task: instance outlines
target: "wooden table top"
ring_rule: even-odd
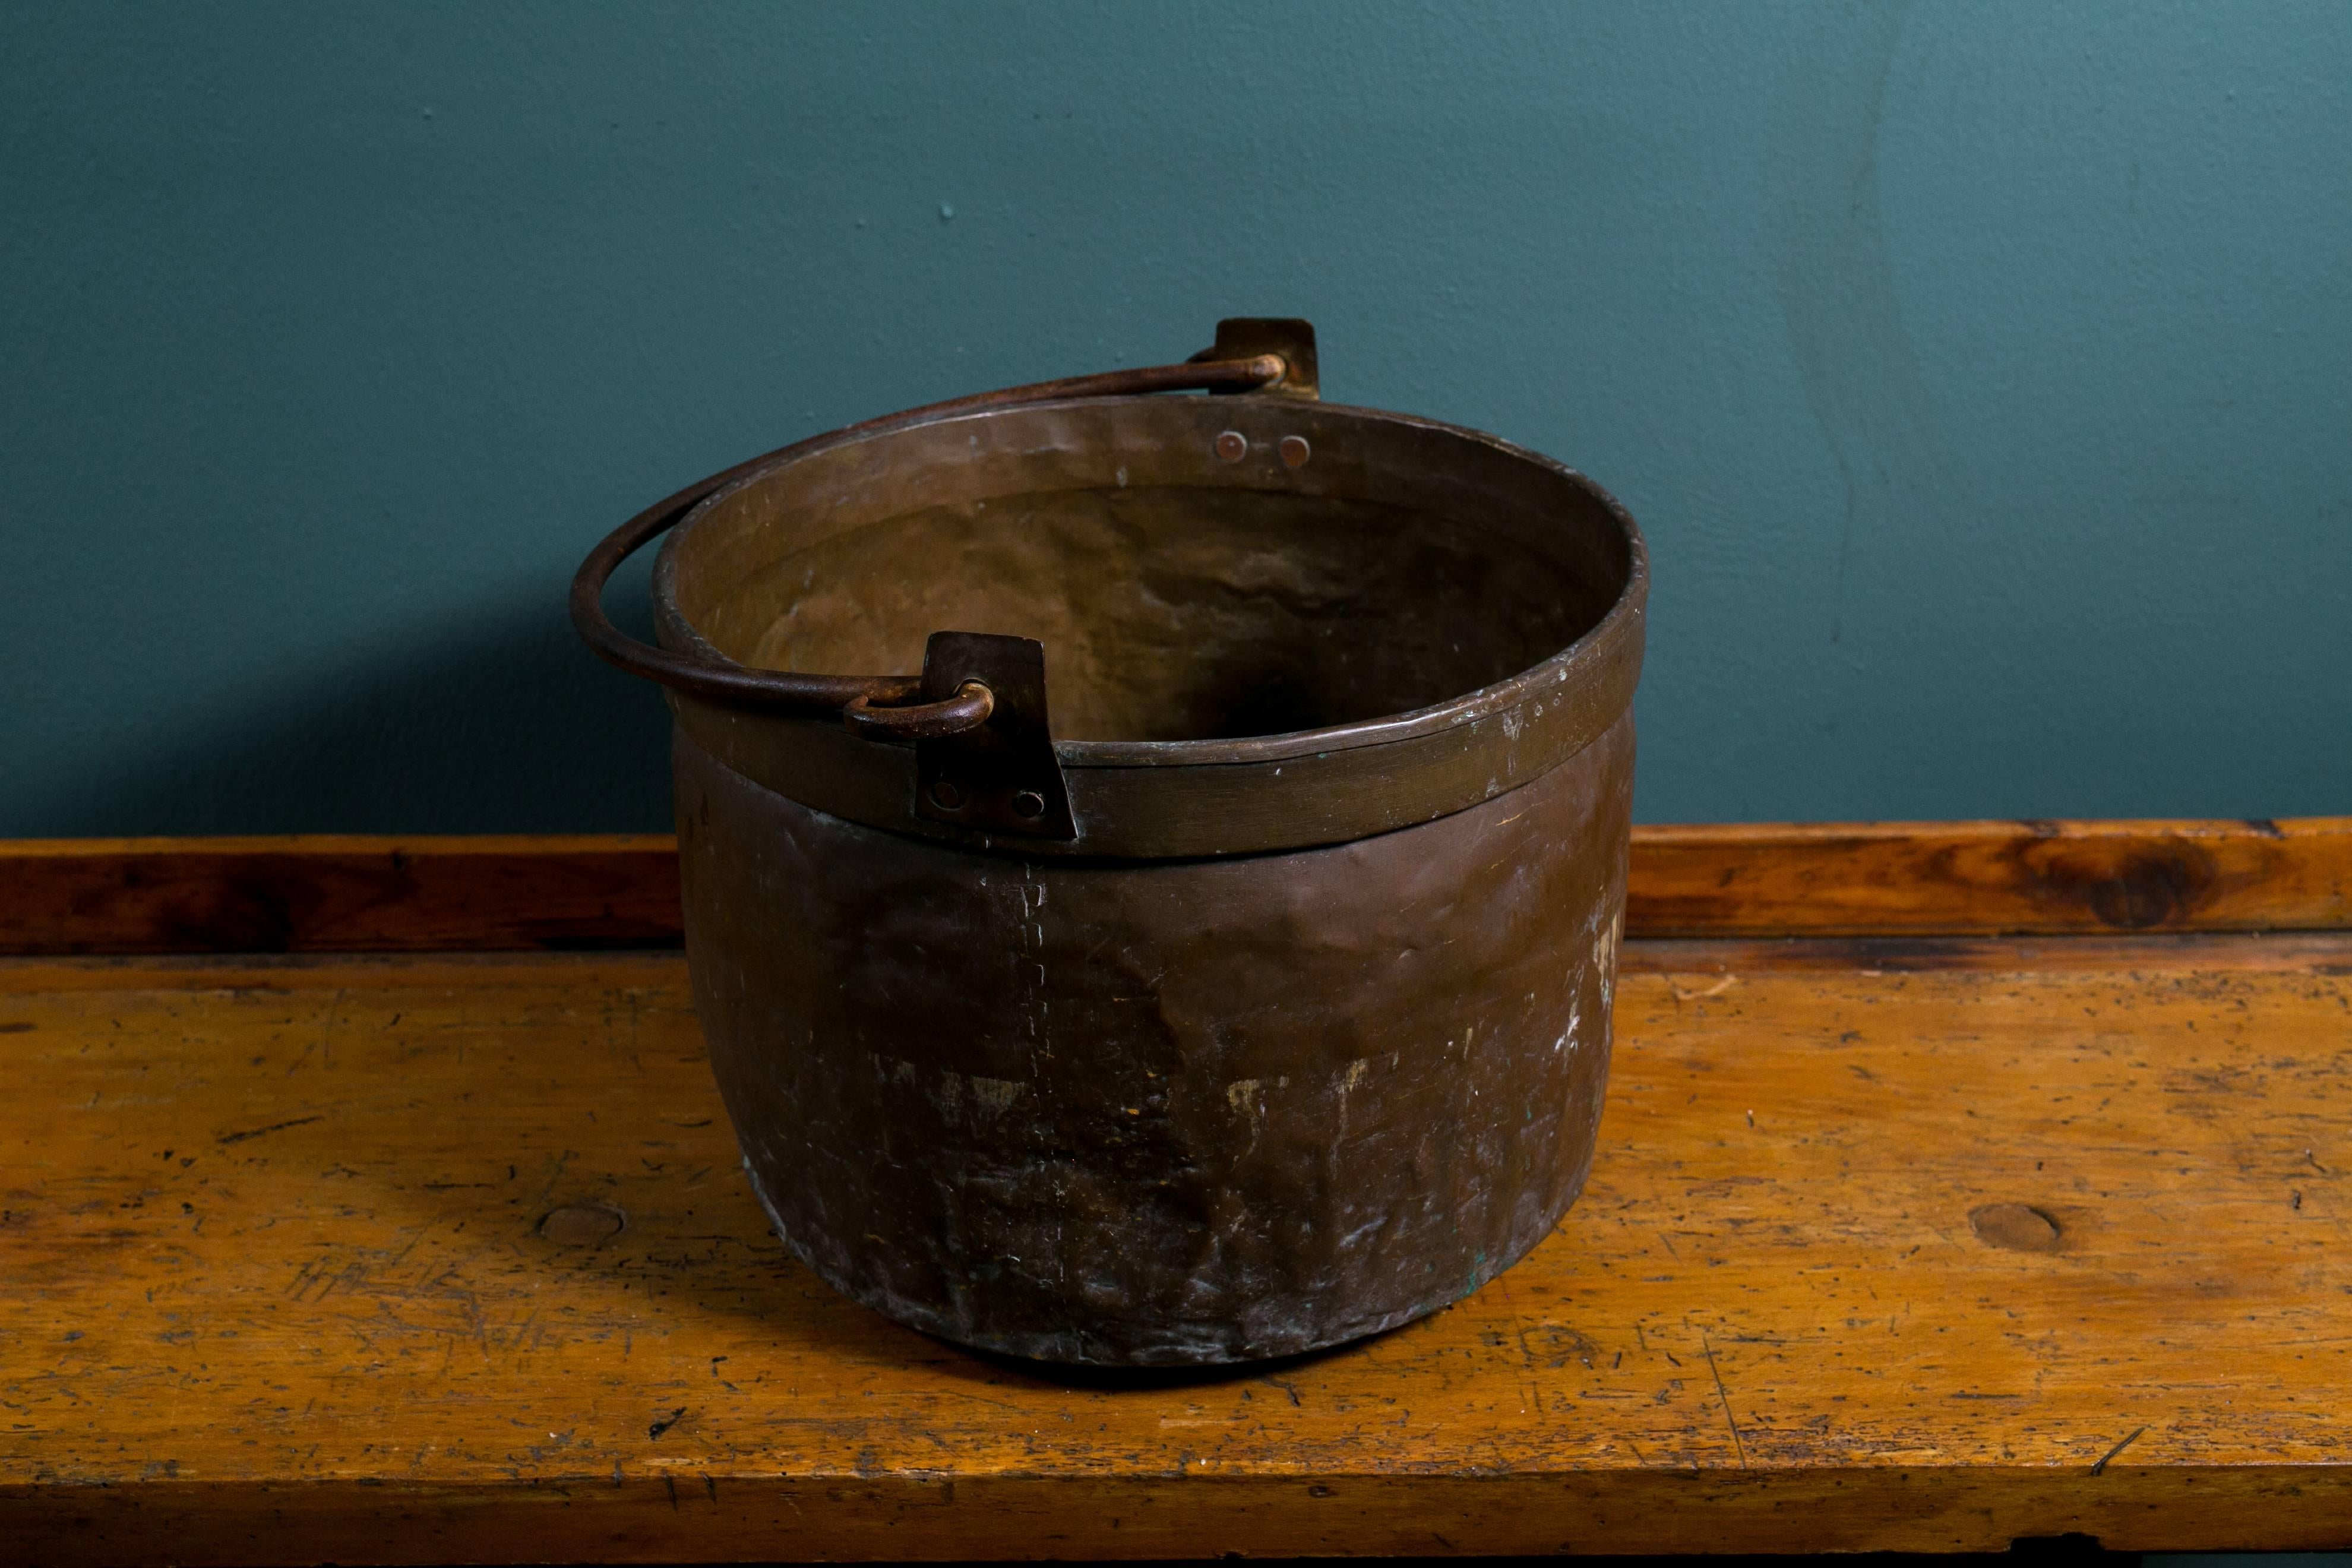
[[[2015,1538],[2085,1531],[2117,1550],[2344,1547],[2352,1531],[2352,934],[1629,943],[1609,1105],[1591,1186],[1549,1243],[1456,1308],[1365,1344],[1219,1377],[1062,1374],[929,1341],[835,1296],[772,1238],[741,1176],[674,954],[5,959],[0,975],[0,1536],[34,1562],[412,1562],[1817,1550],[2000,1550]]]

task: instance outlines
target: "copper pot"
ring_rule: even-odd
[[[834,1286],[901,1321],[970,1345],[1064,1363],[1189,1365],[1297,1353],[1409,1321],[1475,1289],[1547,1235],[1584,1183],[1601,1105],[1624,879],[1647,559],[1633,521],[1599,487],[1551,460],[1467,429],[1318,401],[1312,331],[1302,321],[1237,321],[1195,363],[1002,392],[868,423],[759,458],[656,506],[605,540],[574,582],[573,617],[599,653],[670,687],[689,967],[716,1072],[757,1190],[792,1250]],[[667,529],[654,582],[661,649],[624,638],[597,599],[614,564]],[[809,676],[794,668],[907,669],[920,676]]]

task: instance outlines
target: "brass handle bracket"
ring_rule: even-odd
[[[1283,362],[1283,372],[1278,378],[1258,386],[1221,389],[1228,393],[1245,392],[1311,401],[1319,400],[1319,374],[1315,331],[1310,321],[1293,318],[1230,318],[1219,321],[1213,345],[1191,357],[1191,363],[1245,362],[1271,354]]]
[[[916,816],[1000,837],[1072,840],[1077,836],[1066,783],[1052,741],[1047,711],[1043,644],[1032,638],[986,634],[939,631],[928,639],[920,694],[926,707],[970,699],[975,691],[988,700],[984,718],[974,725],[916,739]]]

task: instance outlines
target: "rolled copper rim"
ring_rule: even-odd
[[[739,470],[708,492],[662,545],[653,585],[664,647],[698,662],[725,658],[677,609],[678,552],[690,547],[697,525],[746,488],[780,480],[793,466],[855,444],[967,421],[1134,408],[1153,421],[1246,426],[1314,421],[1318,452],[1336,424],[1371,442],[1409,434],[1469,443],[1505,467],[1526,464],[1604,515],[1624,542],[1624,579],[1605,616],[1570,644],[1524,670],[1443,701],[1370,720],[1279,734],[1180,741],[1056,740],[1079,835],[1068,844],[1002,841],[915,816],[911,753],[851,738],[842,726],[744,711],[690,689],[673,689],[672,706],[685,738],[752,780],[821,811],[896,832],[1031,857],[1183,858],[1262,853],[1345,841],[1446,816],[1533,781],[1592,742],[1627,712],[1641,671],[1648,577],[1646,552],[1634,521],[1607,491],[1561,463],[1480,432],[1386,411],[1244,395],[1207,400],[1123,397],[923,411],[816,438]],[[1269,426],[1253,447],[1278,453],[1284,431]]]

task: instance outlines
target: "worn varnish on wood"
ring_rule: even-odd
[[[2114,1549],[2327,1548],[2352,1544],[2352,936],[1894,942],[1669,942],[1631,946],[1618,998],[1619,1054],[1591,1185],[1552,1239],[1466,1302],[1381,1340],[1227,1378],[1056,1377],[925,1340],[844,1300],[789,1261],[744,1187],[673,956],[28,962],[0,964],[0,1028],[14,1081],[0,1105],[0,1540],[32,1562],[383,1562],[2002,1548],[2013,1538],[2086,1531]]]
[[[2332,930],[2352,927],[2352,817],[2268,821],[2012,822],[1634,826],[1626,929],[1630,936],[1948,934]],[[0,953],[568,950],[675,946],[682,940],[676,845],[668,835],[477,837],[296,837],[247,838],[0,841]]]

